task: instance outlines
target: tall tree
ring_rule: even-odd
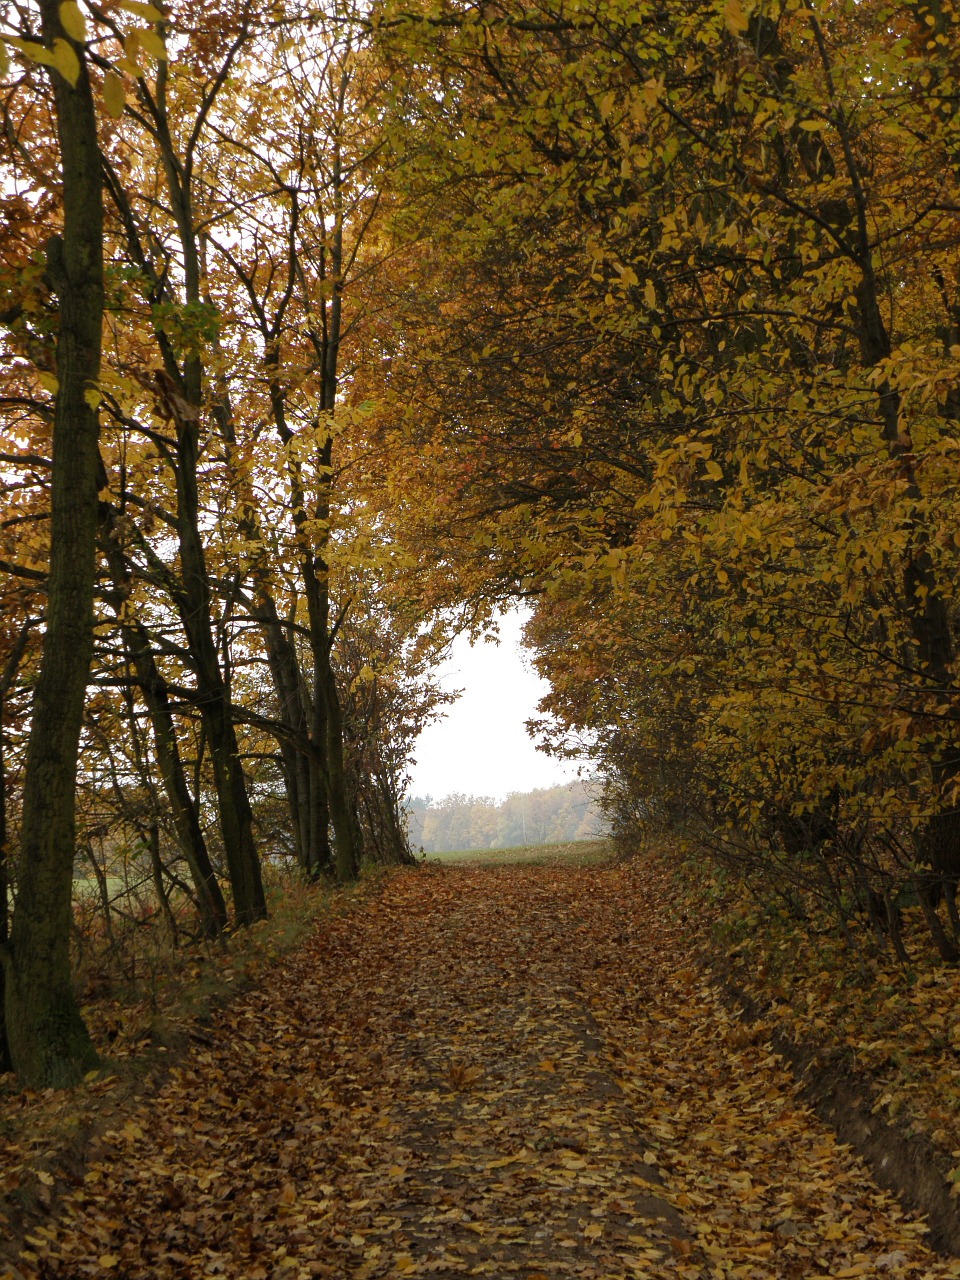
[[[83,24],[76,7],[40,0],[41,48],[25,47],[27,55],[49,63],[61,163],[63,230],[48,241],[46,275],[59,306],[50,533],[50,565],[42,659],[35,689],[24,789],[16,906],[9,940],[2,952],[6,980],[5,1015],[10,1056],[21,1081],[37,1086],[59,1086],[77,1082],[98,1060],[73,992],[69,949],[74,850],[74,810],[78,751],[85,692],[93,644],[93,606],[98,490],[100,486],[98,391],[104,306],[102,181],[95,105],[83,46]]]
[[[163,367],[154,371],[153,412],[170,426],[174,447],[165,453],[173,473],[175,497],[173,516],[179,555],[178,572],[161,571],[158,583],[169,591],[183,627],[189,659],[197,685],[197,701],[209,746],[220,823],[237,923],[247,925],[267,914],[259,857],[254,838],[252,813],[231,707],[230,688],[218,652],[198,471],[202,462],[202,424],[205,414],[217,415],[205,369],[203,274],[196,210],[197,154],[207,122],[238,54],[250,38],[248,19],[240,14],[238,31],[227,37],[206,27],[211,42],[199,84],[190,75],[181,87],[168,66],[159,28],[148,28],[149,46],[161,55],[153,84],[135,59],[131,68],[138,106],[132,117],[146,124],[139,137],[157,166],[160,188],[154,193],[155,178],[145,178],[145,158],[132,171],[143,183],[132,188],[124,181],[127,164],[122,150],[119,164],[109,165],[108,184],[128,260],[147,288],[151,326]],[[153,249],[161,247],[166,266],[156,265]],[[166,213],[165,225],[156,225],[157,203]]]

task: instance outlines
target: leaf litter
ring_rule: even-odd
[[[862,1163],[807,1108],[768,1043],[744,1030],[692,959],[692,940],[669,911],[670,882],[664,870],[642,863],[623,866],[432,867],[391,875],[344,913],[325,919],[303,949],[268,973],[260,987],[217,1015],[206,1044],[170,1072],[167,1082],[100,1137],[86,1171],[60,1197],[56,1216],[32,1234],[14,1272],[28,1280],[87,1275],[181,1280],[218,1275],[256,1280],[286,1277],[520,1276],[523,1280],[653,1278],[958,1277],[960,1263],[935,1256],[923,1243],[925,1226],[874,1184]]]

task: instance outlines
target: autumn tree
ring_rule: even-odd
[[[301,862],[312,875],[332,865],[341,882],[356,876],[370,835],[378,858],[407,857],[400,821],[399,764],[411,741],[398,716],[432,704],[432,692],[406,706],[386,690],[402,668],[406,698],[414,688],[403,656],[418,651],[419,620],[392,608],[388,598],[392,569],[388,519],[367,501],[371,443],[364,389],[404,278],[404,257],[421,232],[398,223],[398,197],[389,188],[381,118],[390,87],[385,69],[372,57],[363,22],[345,5],[291,20],[256,47],[256,57],[274,67],[297,111],[277,99],[273,78],[257,84],[253,65],[237,94],[235,117],[241,125],[231,138],[223,129],[207,167],[209,188],[225,212],[239,190],[249,194],[205,233],[209,296],[233,332],[225,332],[221,358],[233,361],[229,463],[237,506],[231,518],[252,585],[244,606],[260,628],[274,685],[279,743]],[[367,720],[356,718],[367,702]]]
[[[17,903],[10,934],[2,952],[6,1033],[10,1057],[22,1081],[42,1086],[73,1083],[98,1061],[74,996],[68,947],[74,846],[74,803],[78,746],[86,682],[92,652],[97,494],[99,488],[98,409],[103,308],[103,211],[95,103],[83,48],[84,22],[77,7],[41,0],[37,9],[39,32],[24,31],[16,47],[29,63],[49,66],[61,179],[62,227],[46,243],[46,281],[58,301],[50,520],[50,555],[42,657],[34,690],[21,819]]]
[[[356,875],[365,837],[378,861],[409,859],[401,815],[405,762],[419,726],[438,701],[425,673],[442,640],[390,591],[389,529],[365,497],[372,452],[363,390],[365,346],[386,315],[402,239],[381,233],[380,213],[391,201],[373,181],[386,81],[353,14],[284,8],[262,16],[247,5],[164,7],[126,0],[86,19],[75,4],[43,7],[43,28],[5,32],[16,51],[6,106],[2,316],[10,358],[3,371],[3,512],[2,763],[5,777],[0,922],[12,1057],[24,1079],[66,1083],[95,1060],[69,992],[68,922],[74,853],[81,850],[104,885],[106,869],[93,847],[147,859],[158,908],[176,937],[169,887],[193,896],[205,934],[217,935],[227,922],[219,878],[226,868],[236,923],[250,923],[265,911],[250,794],[271,812],[281,777],[287,783],[294,843],[312,875],[328,870],[331,818],[338,879]],[[72,818],[77,746],[56,755],[49,734],[78,735],[89,672],[80,825]],[[273,93],[276,81],[287,84],[304,110],[290,117]],[[45,651],[31,709],[26,707],[41,635]],[[212,797],[220,835],[206,823]],[[8,886],[16,898],[8,939]]]
[[[206,369],[211,320],[203,294],[203,266],[197,226],[198,151],[219,94],[237,56],[250,37],[248,21],[242,10],[223,33],[198,13],[183,23],[196,54],[193,75],[170,68],[162,38],[162,26],[141,28],[134,37],[114,23],[112,33],[121,50],[137,108],[130,108],[107,162],[107,184],[125,254],[148,308],[144,338],[152,339],[155,355],[129,369],[151,397],[139,407],[144,435],[158,437],[149,420],[163,424],[170,434],[158,451],[173,475],[171,526],[176,535],[179,565],[174,573],[141,544],[158,585],[168,593],[180,619],[209,747],[219,814],[237,921],[243,925],[263,916],[266,910],[248,795],[231,708],[230,688],[218,653],[211,580],[207,559],[199,470],[203,462],[202,422],[207,419],[222,427],[222,413]],[[125,481],[117,497],[120,510],[128,505]],[[148,77],[149,54],[155,57],[156,76]],[[134,131],[140,153],[133,159]],[[128,360],[135,355],[129,348],[121,358]],[[158,10],[147,16],[162,19]]]
[[[411,314],[417,356],[390,370],[396,408],[391,459],[424,494],[406,533],[413,545],[440,544],[432,590],[449,591],[455,580],[535,593],[543,670],[557,679],[550,706],[571,729],[599,732],[612,778],[627,764],[617,724],[653,758],[673,757],[696,786],[681,789],[709,823],[808,890],[813,885],[838,908],[915,879],[935,943],[946,957],[956,952],[931,905],[939,883],[953,877],[953,564],[944,463],[955,447],[950,341],[955,319],[957,240],[952,196],[956,150],[942,95],[955,81],[948,16],[907,8],[891,26],[885,9],[724,4],[676,5],[644,20],[616,7],[381,9],[380,44],[398,66],[397,119],[414,121],[430,163],[452,191],[441,272]],[[576,646],[576,659],[553,642],[554,633]]]

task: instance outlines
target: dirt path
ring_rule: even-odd
[[[554,867],[428,869],[391,878],[367,905],[323,924],[312,943],[261,990],[237,1003],[159,1094],[103,1139],[87,1174],[19,1265],[24,1277],[334,1277],[355,1280],[400,1276],[586,1277],[745,1277],[959,1276],[960,1267],[925,1250],[922,1224],[908,1220],[802,1104],[767,1046],[749,1043],[694,968],[683,937],[660,910],[663,886],[640,869]]]

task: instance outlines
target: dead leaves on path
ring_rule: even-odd
[[[695,1276],[777,1277],[944,1276],[960,1275],[960,1264],[932,1257],[922,1245],[924,1229],[874,1184],[864,1168],[799,1101],[793,1083],[756,1028],[745,1028],[731,1015],[702,973],[687,963],[691,941],[666,908],[674,888],[668,876],[648,866],[623,869],[623,907],[607,896],[608,923],[623,922],[616,950],[625,978],[614,986],[587,976],[588,995],[618,1060],[618,1077],[637,1110],[646,1106],[673,1201],[693,1226],[698,1246],[695,1260],[684,1274]]]
[[[688,1276],[689,1280],[958,1276],[960,1267],[925,1250],[922,1224],[909,1220],[806,1109],[764,1042],[743,1032],[690,961],[690,947],[663,909],[666,887],[649,868],[428,869],[395,876],[347,913],[326,920],[306,948],[220,1016],[207,1039],[157,1093],[105,1134],[85,1175],[64,1197],[58,1218],[32,1237],[19,1269],[30,1280],[104,1275],[182,1280],[218,1275],[256,1280],[486,1275],[537,1280]]]

